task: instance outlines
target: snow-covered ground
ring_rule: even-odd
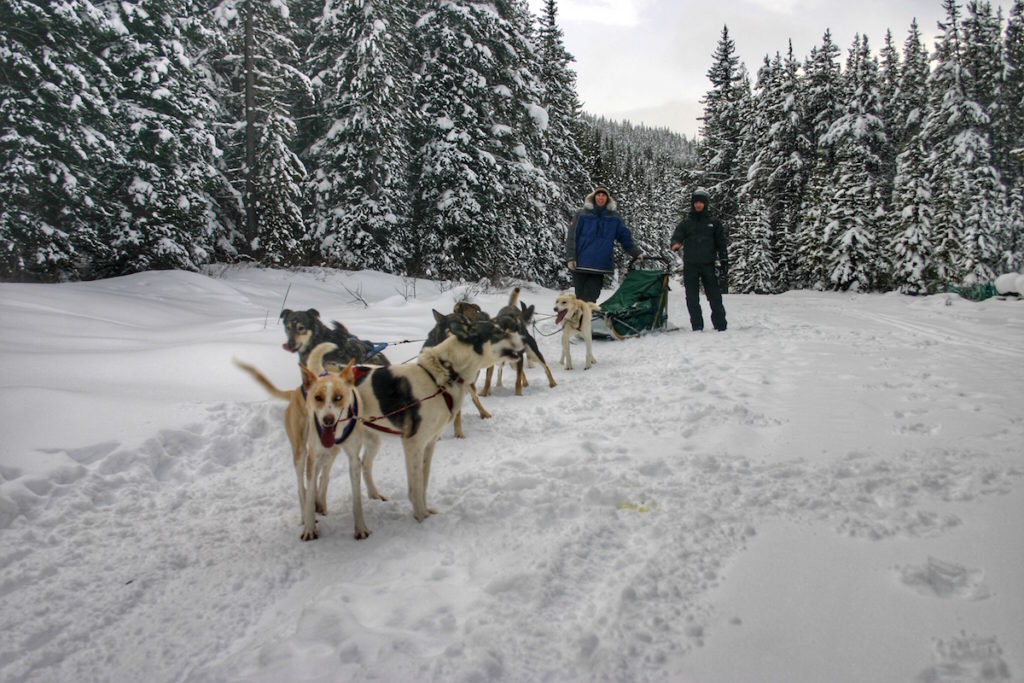
[[[278,309],[314,307],[366,339],[389,342],[392,362],[412,360],[432,323],[431,308],[447,312],[466,291],[372,273],[217,268],[204,275],[168,271],[65,286],[0,284],[0,634],[0,681],[149,681],[739,682],[1024,681],[1024,305],[1021,301],[798,292],[775,297],[727,295],[728,333],[676,331],[595,345],[596,367],[562,371],[550,308],[557,292],[526,285],[522,299],[539,307],[538,339],[559,384],[552,390],[537,367],[522,398],[507,383],[483,401],[495,417],[482,422],[467,401],[464,441],[445,431],[436,452],[428,497],[440,513],[419,524],[412,518],[399,444],[388,440],[375,466],[376,481],[390,500],[365,502],[370,539],[354,541],[347,478],[337,470],[318,542],[302,543],[290,451],[281,423],[284,408],[230,363],[233,356],[254,363],[283,388],[297,385],[296,357],[283,352]],[[687,329],[681,286],[673,284],[670,320]],[[506,302],[508,291],[486,291],[472,297],[493,313]]]

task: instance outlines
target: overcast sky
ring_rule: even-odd
[[[937,21],[944,17],[941,0],[653,0],[558,0],[559,23],[564,32],[566,48],[574,56],[580,97],[587,113],[669,128],[692,137],[698,133],[699,101],[710,86],[706,76],[723,27],[727,26],[738,56],[754,77],[766,54],[786,53],[790,39],[796,56],[801,62],[821,40],[826,28],[831,30],[833,41],[840,47],[842,64],[856,34],[866,35],[876,52],[884,43],[886,30],[891,29],[896,45],[901,49],[915,17],[930,52],[933,46]],[[1004,18],[1008,16],[1012,0],[992,1],[993,8],[1002,7]],[[545,0],[529,0],[532,11],[540,13]]]

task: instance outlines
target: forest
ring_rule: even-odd
[[[567,279],[561,243],[572,216],[593,184],[609,186],[644,253],[660,254],[694,187],[708,187],[730,236],[730,292],[774,293],[800,288],[927,293],[983,283],[1024,265],[1024,3],[1016,0],[1007,18],[986,2],[943,0],[945,19],[930,51],[914,23],[900,46],[890,32],[877,54],[861,36],[844,53],[828,32],[805,58],[779,50],[752,74],[738,59],[726,25],[711,56],[700,134],[694,141],[665,130],[599,118],[582,111],[554,0],[536,17],[522,0],[224,0],[210,4],[186,0],[5,0],[0,11],[0,280],[55,282],[109,277],[152,269],[198,269],[211,262],[249,261],[275,267],[324,266],[449,280],[534,281],[550,287]]]

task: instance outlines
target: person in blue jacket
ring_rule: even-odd
[[[614,245],[617,241],[625,251],[636,259],[641,253],[616,209],[616,205],[607,188],[598,186],[586,197],[583,208],[578,211],[569,228],[566,241],[566,257],[569,270],[574,272],[575,296],[585,301],[596,302],[603,286],[604,276],[613,272],[613,255]]]

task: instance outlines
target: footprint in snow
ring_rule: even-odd
[[[936,640],[934,644],[934,664],[920,673],[916,680],[925,683],[942,683],[997,682],[1013,680],[1008,666],[1002,657],[1002,649],[994,637],[985,638],[963,633],[949,641]]]
[[[961,599],[974,601],[989,598],[991,593],[984,581],[984,573],[977,569],[969,569],[960,565],[929,557],[927,563],[922,566],[908,566],[896,567],[901,582],[920,594],[932,597]]]

